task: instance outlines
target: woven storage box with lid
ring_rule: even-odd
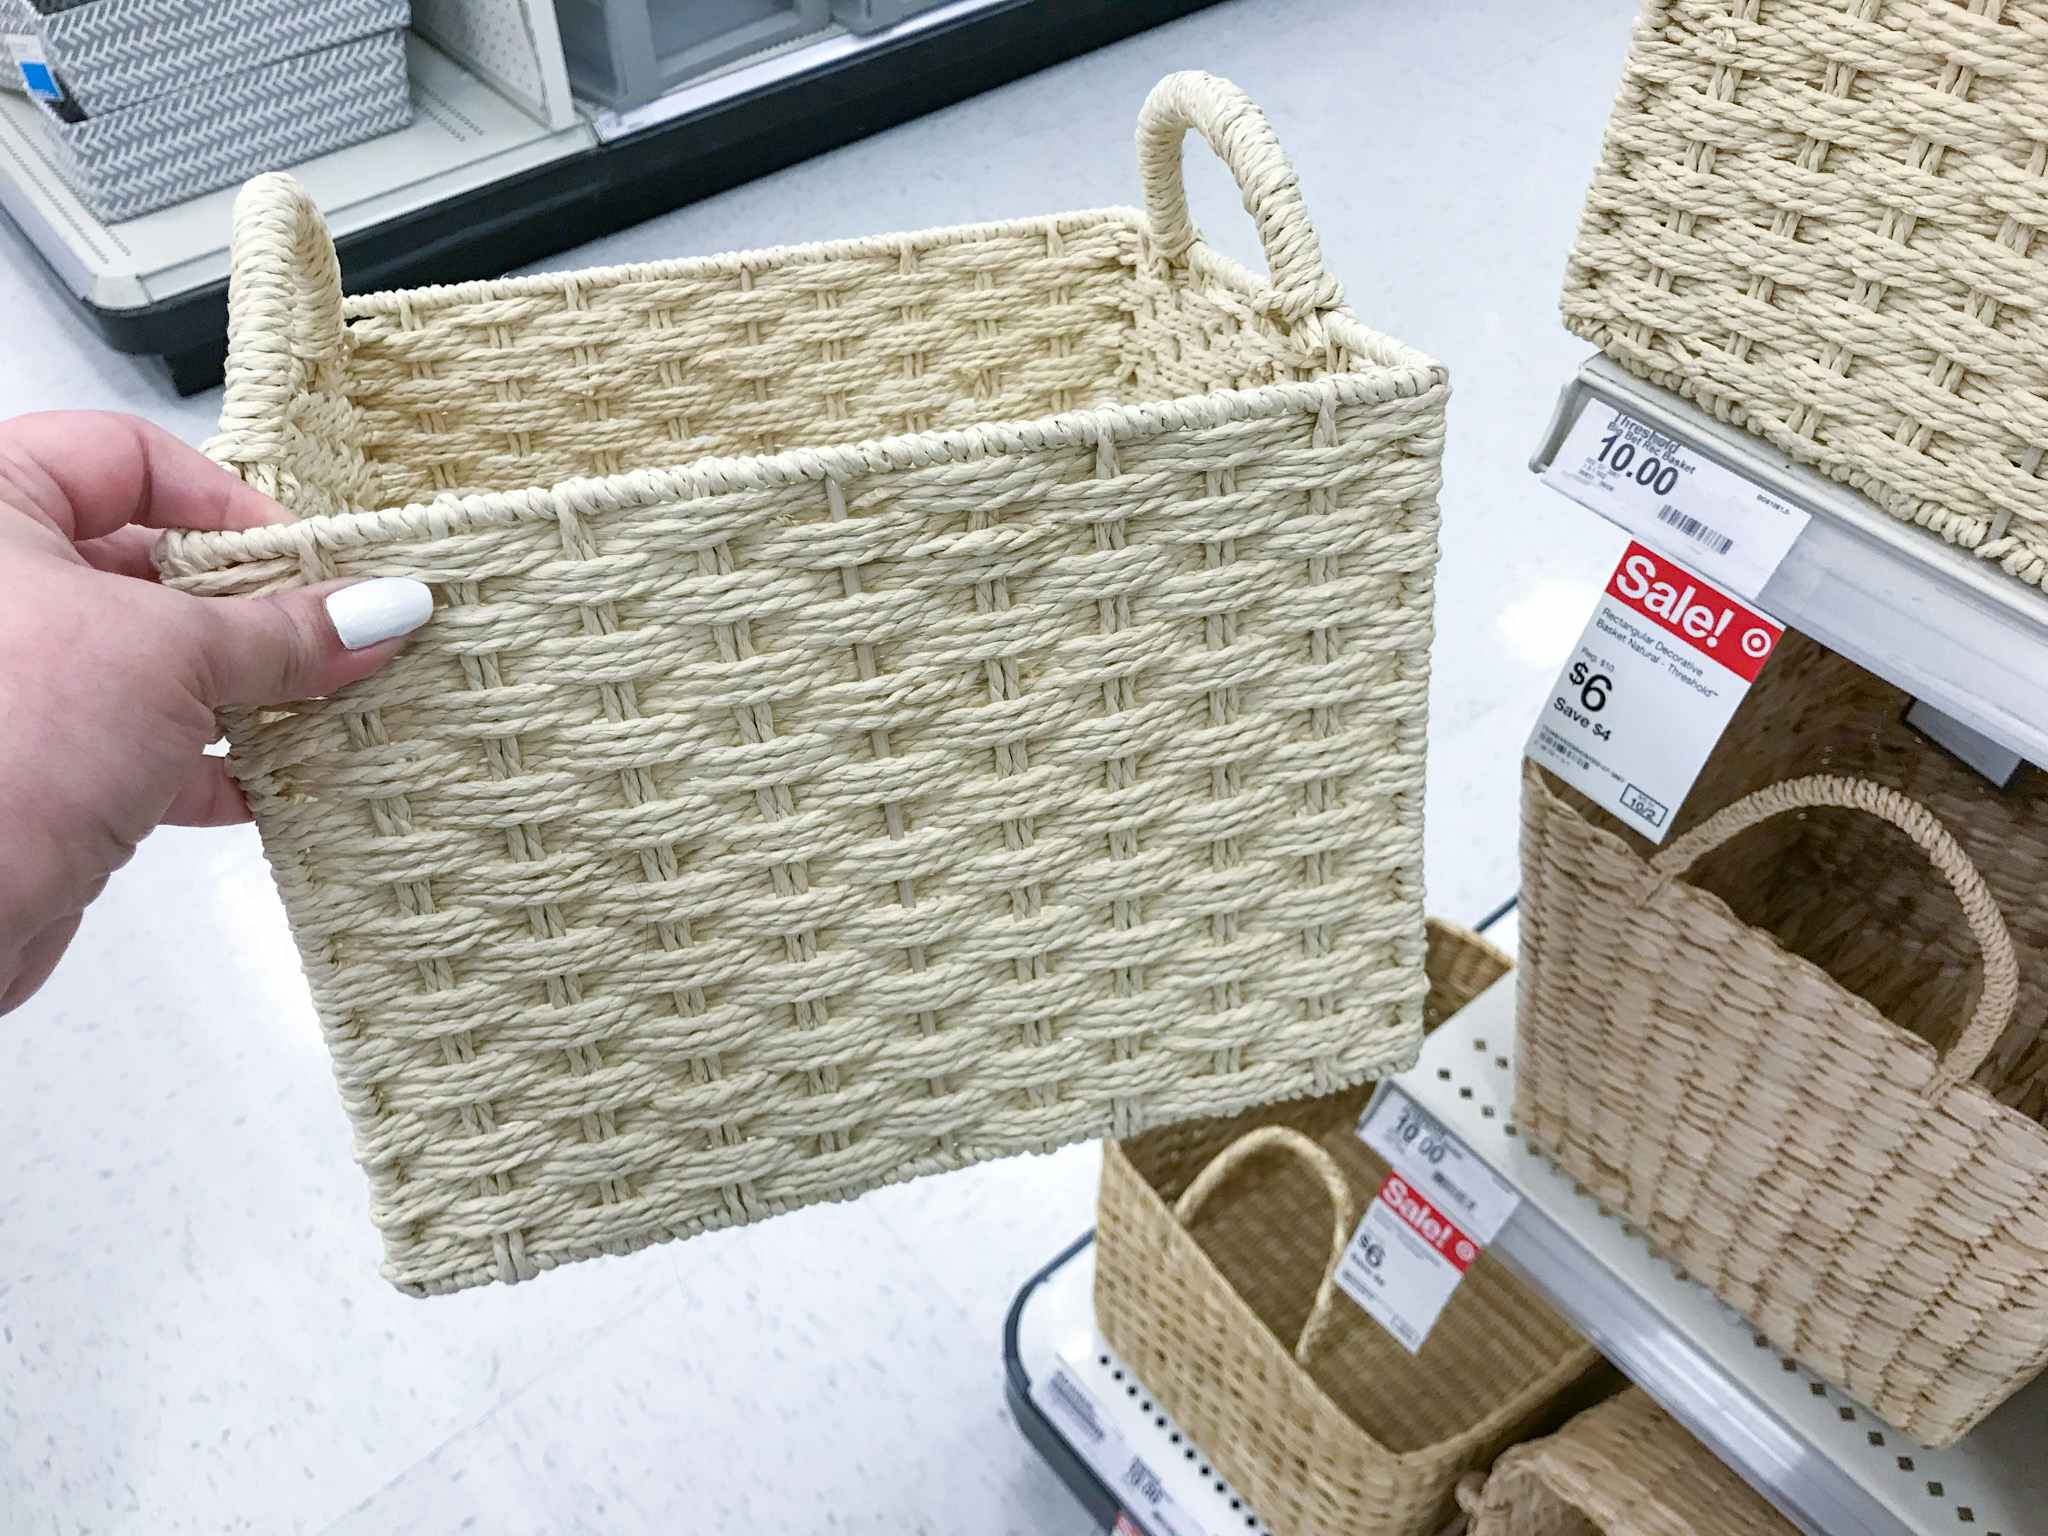
[[[1798,635],[1789,633],[1736,716],[1660,852],[1550,775],[1525,771],[1517,1119],[1530,1138],[1792,1355],[1925,1443],[1948,1444],[2048,1363],[2048,1053],[2041,1031],[2048,1014],[2048,787],[2032,768],[2001,793],[1904,725],[1905,695]]]
[[[1579,1415],[1556,1434],[1506,1451],[1483,1482],[1475,1475],[1460,1486],[1459,1497],[1468,1514],[1467,1536],[1798,1536],[1765,1500],[1639,1390],[1632,1389]]]
[[[2018,0],[1646,0],[1566,275],[1562,309],[1568,325],[1625,365],[1764,437],[1795,459],[1856,486],[1888,511],[1989,557],[2032,584],[2048,579],[2048,268],[2048,153],[2040,106],[2048,85],[2048,4]]]
[[[334,576],[414,575],[436,587],[438,612],[399,661],[339,698],[224,720],[327,1030],[395,1282],[435,1292],[737,1222],[986,1158],[1352,1084],[1411,1061],[1420,1039],[1422,754],[1445,379],[1437,364],[1357,323],[1322,264],[1293,173],[1255,106],[1211,76],[1174,75],[1153,93],[1139,124],[1146,206],[665,264],[341,299],[331,243],[292,182],[260,180],[239,204],[224,431],[213,451],[305,520],[242,534],[168,536],[165,579],[195,593],[256,593]],[[1231,162],[1272,260],[1268,281],[1213,253],[1187,221],[1180,142],[1192,124]]]
[[[1231,1117],[1164,1128],[1105,1148],[1096,1243],[1096,1317],[1103,1334],[1156,1400],[1280,1536],[1433,1536],[1453,1514],[1457,1482],[1514,1441],[1553,1427],[1607,1382],[1596,1353],[1490,1257],[1474,1264],[1416,1356],[1334,1287],[1336,1261],[1388,1169],[1354,1134],[1368,1088]],[[1459,1007],[1509,968],[1505,957],[1468,933],[1431,923],[1431,1023]]]
[[[88,114],[102,114],[165,97],[204,101],[216,117],[232,117],[249,109],[249,87],[237,78],[260,63],[276,63],[375,35],[396,33],[409,23],[410,0],[0,0],[0,32],[30,36],[71,101]],[[19,90],[21,81],[0,69],[0,80]]]
[[[203,86],[75,119],[44,106],[35,116],[50,164],[94,214],[110,222],[129,219],[234,183],[279,164],[294,164],[402,127],[412,119],[405,32],[388,30],[207,79]]]

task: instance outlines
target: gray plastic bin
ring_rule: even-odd
[[[827,26],[831,20],[828,0],[557,0],[558,23],[572,87],[578,95],[619,110],[641,105],[692,79],[736,60]]]
[[[944,4],[947,0],[832,0],[834,19],[851,31],[858,33],[872,32],[891,26],[908,17]]]

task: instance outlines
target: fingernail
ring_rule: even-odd
[[[403,577],[383,577],[363,581],[331,592],[324,600],[328,615],[343,646],[352,652],[413,632],[429,620],[433,603],[431,588],[421,581]]]

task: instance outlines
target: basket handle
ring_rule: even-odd
[[[217,461],[242,470],[290,463],[296,454],[285,438],[286,409],[301,392],[340,392],[344,359],[344,323],[341,278],[333,241],[318,207],[293,176],[270,172],[247,182],[234,202],[225,384],[220,430],[206,448]],[[276,497],[280,487],[258,486]]]
[[[1949,831],[1925,806],[1887,787],[1861,779],[1816,775],[1784,781],[1750,794],[1710,816],[1653,858],[1650,865],[1658,878],[1682,877],[1699,859],[1743,831],[1779,814],[1802,809],[1833,807],[1860,810],[1883,819],[1910,836],[1952,887],[1979,947],[1983,962],[1983,980],[1977,1007],[1965,1028],[1942,1056],[1926,1091],[1931,1099],[1970,1079],[2004,1032],[2016,1007],[2019,969],[2006,923],[1979,872]]]
[[[1334,1301],[1336,1274],[1349,1239],[1347,1219],[1352,1198],[1343,1172],[1330,1153],[1307,1136],[1284,1126],[1264,1126],[1246,1133],[1215,1155],[1177,1199],[1173,1212],[1183,1226],[1189,1224],[1212,1193],[1236,1169],[1268,1150],[1289,1152],[1306,1163],[1320,1177],[1333,1202],[1332,1253],[1309,1314],[1294,1348],[1294,1359],[1303,1365],[1328,1322]]]
[[[1137,148],[1146,213],[1155,245],[1167,259],[1179,258],[1199,247],[1215,260],[1190,218],[1183,175],[1182,141],[1189,128],[1198,131],[1230,170],[1241,191],[1244,206],[1257,225],[1270,272],[1270,308],[1292,320],[1343,305],[1341,286],[1324,268],[1319,240],[1308,215],[1296,172],[1260,108],[1232,82],[1197,70],[1170,74],[1152,89],[1138,117]]]

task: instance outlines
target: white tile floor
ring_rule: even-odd
[[[505,1289],[417,1303],[385,1287],[321,1046],[253,834],[172,832],[154,837],[111,887],[50,987],[0,1029],[0,1530],[10,1532],[901,1531],[1080,1533],[1087,1522],[1009,1424],[999,1389],[999,1325],[1017,1283],[1090,1219],[1094,1149],[1026,1159]],[[1232,75],[1267,106],[1300,167],[1330,260],[1365,318],[1445,359],[1454,376],[1429,787],[1428,878],[1432,908],[1470,921],[1513,890],[1515,762],[1541,688],[1577,633],[1619,539],[1533,485],[1523,465],[1559,384],[1583,350],[1554,319],[1560,266],[1623,49],[1631,0],[1238,0],[557,259],[571,266],[1136,200],[1129,123],[1148,86],[1166,70],[1200,64]],[[57,405],[137,409],[195,440],[209,429],[218,397],[176,400],[153,362],[111,354],[62,302],[24,242],[0,220],[0,415]],[[1223,176],[1190,154],[1196,210],[1219,243],[1250,260],[1252,239]]]

